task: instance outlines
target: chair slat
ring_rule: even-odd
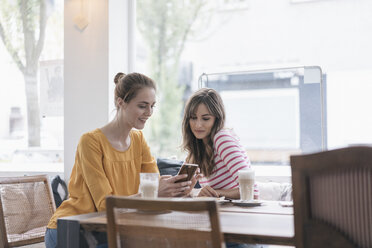
[[[372,247],[372,184],[372,147],[350,147],[341,149],[305,155],[291,156],[292,175],[294,198],[295,228],[297,247],[314,247],[309,239],[306,235],[313,235],[316,233],[325,238],[318,237],[317,244],[322,240],[327,243],[327,247],[338,239],[344,239],[349,240],[351,247]],[[327,228],[334,228],[334,240],[325,233],[319,233],[311,229],[315,227],[314,221],[319,221],[327,226]],[[307,197],[300,197],[304,194]]]
[[[168,198],[160,198],[152,200],[139,198],[127,197],[110,196],[106,198],[106,207],[108,222],[108,233],[109,247],[142,247],[223,247],[223,236],[220,230],[217,206],[215,200],[192,200],[188,199],[180,200],[172,200]]]

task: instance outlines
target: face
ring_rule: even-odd
[[[215,122],[215,116],[214,116],[210,113],[205,105],[206,104],[201,103],[196,109],[195,113],[191,116],[189,121],[191,130],[194,135],[197,139],[203,139],[204,142],[206,142],[208,137]]]
[[[122,100],[119,104],[120,106],[120,111],[122,111],[123,121],[131,128],[135,128],[140,130],[144,128],[146,122],[152,114],[156,102],[155,89],[147,87],[138,91],[137,95],[129,102],[125,104]]]

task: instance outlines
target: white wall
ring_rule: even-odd
[[[241,70],[255,68],[295,65],[319,65],[326,71],[333,70],[369,70],[372,66],[372,61],[369,56],[361,56],[361,54],[372,54],[371,37],[372,22],[370,16],[372,12],[372,2],[368,0],[361,0],[313,1],[294,5],[290,0],[265,0],[261,1],[249,1],[249,8],[239,11],[221,12],[215,16],[209,27],[212,30],[199,30],[198,39],[190,40],[186,47],[185,54],[194,53],[188,56],[201,56],[194,68],[205,67],[203,72],[210,72],[209,68],[221,68],[221,71],[228,71],[230,67],[242,67]],[[203,35],[211,33],[205,40]],[[216,60],[216,50],[218,55]]]
[[[134,17],[128,15],[128,9],[133,9],[134,0],[123,1],[119,0],[106,0],[84,1],[83,13],[89,22],[88,26],[82,31],[77,28],[74,23],[74,18],[81,13],[81,1],[75,0],[65,0],[64,19],[65,44],[64,53],[65,62],[64,73],[65,83],[64,114],[64,177],[68,181],[74,164],[76,150],[79,139],[83,133],[101,127],[107,123],[114,107],[113,102],[113,91],[114,87],[113,78],[118,71],[129,72],[128,51],[133,50],[132,46],[127,44],[129,29],[127,20]]]
[[[65,1],[64,22],[65,42],[64,55],[64,72],[65,86],[64,90],[65,94],[64,103],[64,126],[65,130],[64,135],[64,147],[65,179],[69,179],[74,162],[76,149],[80,136],[86,132],[102,126],[108,121],[108,69],[109,65],[108,56],[108,0],[85,1],[85,6],[84,13],[90,24],[82,31],[77,28],[74,23],[74,19],[80,12],[80,1],[72,0]]]

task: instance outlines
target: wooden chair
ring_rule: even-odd
[[[296,247],[300,248],[325,247],[329,248],[372,247],[372,147],[362,146],[357,147],[351,147],[329,151],[306,155],[291,156],[293,191],[295,226],[295,233]]]
[[[0,247],[14,247],[43,242],[47,225],[51,217],[55,211],[55,205],[47,175],[39,175],[37,176],[32,176],[0,178],[0,228],[1,232],[0,241]]]
[[[108,228],[107,229],[109,245],[110,248],[123,247],[172,247],[176,248],[181,247],[224,247],[224,240],[220,228],[216,200],[206,199],[174,199],[168,198],[148,199],[110,196],[106,198]]]

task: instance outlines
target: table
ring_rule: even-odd
[[[293,208],[289,207],[283,207],[279,206],[278,202],[265,202],[263,206],[255,207],[240,207],[229,204],[224,204],[220,206],[219,213],[221,229],[224,235],[225,241],[229,242],[252,243],[286,245],[290,245],[294,246],[294,227]],[[106,225],[107,221],[105,212],[92,213],[67,217],[58,219],[58,247],[64,247],[73,248],[82,247],[82,243],[83,236],[81,230],[88,231],[93,231],[106,232]]]
[[[279,203],[281,202],[275,201],[261,201],[264,203],[260,206],[254,207],[238,207],[231,203],[229,203],[219,204],[219,211],[222,212],[232,212],[251,213],[271,214],[280,215],[293,215],[293,207],[282,207]]]

